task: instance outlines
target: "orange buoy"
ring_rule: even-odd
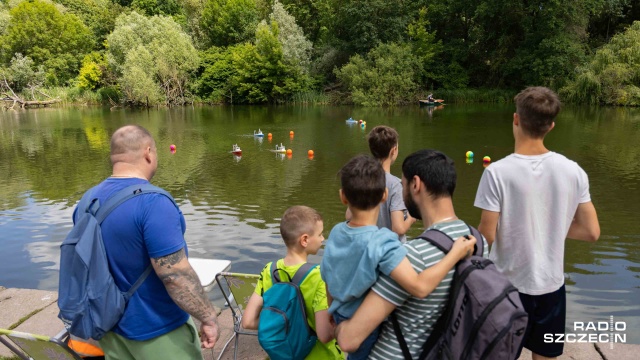
[[[271,138],[272,137],[272,133],[268,133],[268,137]]]
[[[294,135],[294,132],[292,131],[290,131],[289,135],[292,136]]]
[[[312,150],[308,150],[308,156],[314,156],[314,151]]]
[[[286,154],[288,155],[292,155],[292,150],[291,149],[287,149]]]

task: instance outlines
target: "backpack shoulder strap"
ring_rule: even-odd
[[[477,239],[475,247],[474,255],[482,257],[484,252],[484,243],[482,234],[476,228],[471,226],[467,224],[468,227],[472,235]]]
[[[442,231],[435,229],[429,229],[417,237],[423,239],[435,246],[444,253],[446,254],[450,251],[453,244],[453,239],[452,239]]]
[[[148,184],[137,184],[129,186],[119,191],[108,199],[106,201],[103,205],[98,208],[95,214],[96,220],[101,224],[108,215],[116,208],[124,202],[133,197],[146,193],[158,193],[163,195],[170,199],[177,208],[177,205],[172,196],[164,190],[160,188],[147,183]]]
[[[454,239],[451,238],[443,232],[439,230],[435,229],[429,229],[417,237],[427,241],[439,249],[446,254],[448,253],[453,245]],[[475,228],[467,224],[467,228],[468,227],[471,234],[477,239],[476,244],[474,247],[474,255],[481,256],[483,255],[484,247],[483,237],[479,231]]]
[[[145,184],[138,184],[129,186],[119,191],[108,199],[103,206],[98,205],[95,215],[97,221],[100,225],[110,213],[121,204],[131,198],[146,193],[159,193],[169,198],[177,208],[177,205],[174,199],[169,193],[162,189],[147,183]],[[126,301],[128,301],[150,274],[153,269],[152,264],[149,265],[128,291],[123,295]],[[91,199],[91,201],[87,208],[87,212],[97,201],[97,199],[92,199],[90,195],[87,199]],[[85,199],[84,195],[81,202]],[[93,188],[89,191],[93,192]]]
[[[300,286],[306,277],[314,268],[318,266],[317,264],[306,263],[302,265],[301,266],[296,272],[294,276],[291,281],[293,283],[299,286]]]

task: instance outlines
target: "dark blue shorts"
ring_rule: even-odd
[[[565,285],[551,293],[540,295],[531,295],[519,293],[523,306],[529,317],[527,327],[521,348],[516,358],[520,357],[520,352],[523,346],[535,353],[547,357],[555,357],[560,356],[563,352],[563,347],[564,343],[544,343],[544,334],[565,334],[566,306],[566,298]]]
[[[349,353],[347,359],[350,360],[364,360],[368,359],[369,354],[373,348],[376,342],[379,335],[380,326],[378,326],[362,343],[356,351]],[[334,321],[338,324],[344,321],[350,319],[339,315],[336,311],[333,315]]]

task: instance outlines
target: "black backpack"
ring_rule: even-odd
[[[482,257],[484,244],[478,230],[469,226],[471,233],[478,239],[474,254],[469,258],[459,261],[456,265],[448,300],[443,312],[422,349],[419,360],[451,359],[456,360],[504,359],[509,360],[515,359],[522,341],[526,329],[528,316],[523,307],[517,290],[503,274],[499,272],[492,261]],[[452,246],[454,240],[439,230],[431,229],[418,236],[426,240],[446,254]],[[403,336],[396,315],[392,314],[391,319],[405,359],[412,360],[411,355]]]

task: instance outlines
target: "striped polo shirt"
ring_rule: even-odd
[[[388,276],[381,274],[377,282],[371,289],[398,308],[395,311],[403,334],[413,358],[418,358],[422,347],[431,333],[433,327],[441,315],[449,295],[449,290],[455,270],[451,269],[444,279],[428,297],[421,299],[413,297]],[[444,257],[444,253],[423,239],[415,239],[404,244],[408,252],[407,256],[416,272],[420,272],[434,265]],[[381,333],[368,359],[393,359],[404,360],[403,355],[390,320],[386,320],[383,324]],[[453,239],[470,234],[467,224],[459,219],[435,224],[429,228],[442,231]],[[483,256],[488,258],[488,246],[483,236],[484,247]]]

